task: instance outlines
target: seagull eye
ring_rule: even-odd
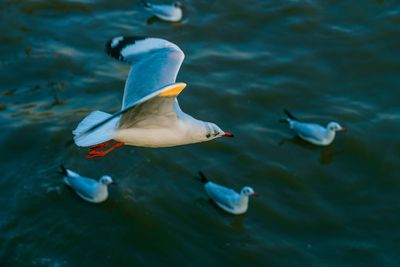
[[[206,136],[206,138],[211,138],[209,137],[211,136],[209,132]]]

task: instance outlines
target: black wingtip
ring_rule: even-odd
[[[284,113],[286,114],[288,118],[292,120],[299,121],[299,119],[298,119],[294,116],[286,109],[284,109]]]
[[[105,52],[112,57],[121,61],[125,61],[125,59],[121,53],[121,52],[125,47],[129,45],[133,45],[136,41],[145,39],[145,37],[137,36],[119,36],[111,39],[106,42],[105,48]]]
[[[61,164],[60,167],[59,171],[57,172],[62,175],[67,176],[67,170],[64,165]]]
[[[204,184],[208,183],[209,181],[207,177],[205,176],[203,172],[199,171],[199,173],[198,171],[199,177],[195,176],[197,177],[193,177],[198,180]]]

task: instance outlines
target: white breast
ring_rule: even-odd
[[[167,147],[191,143],[194,141],[187,138],[182,130],[178,128],[156,128],[152,129],[134,128],[130,128],[126,129],[120,129],[114,139],[119,142],[123,142],[128,145],[148,147]]]

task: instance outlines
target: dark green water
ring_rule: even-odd
[[[1,27],[0,48],[0,266],[400,266],[399,245],[400,133],[400,5],[398,1],[319,1],[315,0],[281,1],[184,1],[186,17],[182,23],[170,24],[160,22],[146,23],[148,15],[132,1],[36,1],[2,0],[0,4]],[[78,122],[92,110],[115,111],[119,109],[125,80],[129,67],[104,55],[104,44],[110,38],[120,34],[162,37],[179,45],[187,55],[177,80],[188,83],[188,87],[179,97],[182,109],[200,119],[217,122],[223,129],[235,132],[236,138],[165,149],[123,147],[104,158],[85,160],[86,149],[64,146]],[[191,178],[200,169],[219,182],[239,189],[244,185],[252,185],[262,197],[252,199],[247,215],[234,217],[224,213],[209,202],[202,187]],[[336,120],[349,130],[339,135],[331,146],[323,148],[311,146],[293,138],[292,133],[278,121],[285,106],[302,118],[321,123]],[[89,176],[111,175],[120,185],[110,189],[110,200],[100,205],[85,203],[64,186],[56,171],[60,163]]]

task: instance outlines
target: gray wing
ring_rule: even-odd
[[[131,110],[136,106],[144,103],[155,97],[160,93],[162,88],[175,83],[177,75],[184,58],[184,54],[177,45],[165,40],[156,38],[148,38],[129,36],[119,36],[108,41],[106,45],[106,52],[111,56],[117,59],[131,64],[131,68],[125,84],[123,100],[121,111],[115,113],[106,119],[94,125],[81,134],[81,135],[90,133],[106,123],[117,117],[121,116],[120,127],[126,127],[133,124],[129,121],[138,114],[140,110],[144,110],[145,105],[135,111]],[[164,100],[160,103],[158,99],[148,104],[154,107],[162,104],[163,107],[158,110],[163,110],[167,108],[172,108],[172,103],[174,103],[174,98],[172,98],[169,103]],[[164,107],[167,103],[170,107]]]
[[[74,190],[87,197],[91,198],[96,187],[98,182],[96,180],[88,178],[82,177],[67,177],[68,183]]]
[[[161,88],[174,83],[184,57],[182,51],[168,48],[159,50],[153,53],[132,66],[125,86],[122,110],[134,106],[134,104],[139,100],[158,91]],[[121,116],[120,124],[120,128],[128,128],[137,123],[143,121],[151,115],[153,115],[152,119],[155,123],[155,117],[162,117],[165,119],[176,119],[176,115],[174,112],[173,104],[176,97],[153,97],[130,110]]]
[[[306,138],[314,139],[319,140],[323,139],[326,133],[326,132],[325,128],[317,124],[305,123],[294,121],[292,124],[292,129],[299,135]]]
[[[155,15],[168,16],[170,16],[172,12],[173,14],[174,8],[174,7],[170,5],[153,5],[149,8],[147,8],[147,10]]]
[[[140,100],[156,92],[161,88],[171,84],[175,83],[177,75],[184,58],[183,52],[176,46],[168,42],[168,43],[174,46],[150,50],[149,52],[142,52],[136,62],[137,56],[135,53],[129,54],[129,50],[126,49],[128,54],[123,55],[125,61],[132,62],[132,66],[125,85],[122,109],[125,109],[135,104]],[[146,44],[144,44],[148,39],[136,42],[145,42],[141,45],[147,49]],[[148,46],[153,45],[150,40],[149,42]],[[154,39],[156,38],[149,38],[149,40]],[[159,41],[163,39],[155,39]],[[124,49],[120,52],[124,53]],[[138,49],[142,49],[140,46]]]
[[[234,209],[239,198],[239,194],[233,190],[216,184],[211,182],[207,184],[206,184],[205,188],[210,197],[215,201],[229,208]]]
[[[156,127],[169,127],[178,120],[177,111],[181,111],[176,97],[155,97],[143,103],[136,106],[127,112],[121,117],[120,122],[119,128],[124,129],[133,127],[133,126],[141,128],[151,128],[156,125]]]

